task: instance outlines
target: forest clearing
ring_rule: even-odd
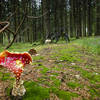
[[[23,100],[99,100],[100,98],[100,48],[98,48],[100,38],[84,38],[86,39],[72,41],[71,43],[67,44],[66,45],[65,41],[60,41],[59,43],[55,44],[47,44],[43,45],[33,46],[29,44],[14,44],[9,50],[9,51],[26,52],[30,49],[33,48],[37,51],[38,55],[36,56],[32,56],[33,61],[31,65],[27,65],[25,68],[27,74],[23,76],[22,74],[22,78],[24,81],[24,85],[27,91],[23,98]],[[13,75],[6,70],[1,68],[0,71],[0,88],[3,88],[5,91],[5,93],[0,95],[5,95],[5,97],[1,97],[4,99],[0,99],[1,100],[9,100],[10,94],[10,89],[12,88],[12,84],[14,80],[15,80]],[[94,48],[90,46],[96,43],[96,44]],[[5,74],[4,75],[4,76],[1,75]]]

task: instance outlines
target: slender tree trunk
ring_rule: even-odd
[[[47,11],[47,13],[44,17],[44,22],[46,35],[46,39],[50,34],[50,8],[49,7],[50,3],[49,5],[50,0],[43,0],[43,12],[46,13]]]
[[[91,0],[88,0],[88,6],[87,4],[88,8],[87,13],[88,17],[87,15],[88,19],[87,21],[88,23],[88,36],[92,36],[92,25],[91,16],[92,18],[91,13]]]
[[[70,0],[70,37],[73,37],[73,0]]]
[[[65,11],[64,9],[65,13],[64,11],[65,16],[64,21],[65,19],[64,23],[65,31],[68,35],[68,8],[67,10],[68,6],[68,0],[65,0]]]
[[[3,9],[2,3],[4,4],[4,1],[3,0],[0,1],[0,19],[2,19],[3,18],[3,12],[2,12],[2,9]],[[0,34],[0,43],[3,44],[3,34]],[[3,1],[3,2],[2,1]]]
[[[79,28],[79,36],[82,37],[82,25],[81,14],[82,14],[81,9],[81,1],[78,1],[79,5],[78,10],[79,8],[79,13],[78,11],[79,17],[79,22],[78,20]]]
[[[30,31],[28,27],[27,31],[27,42],[30,42],[30,36],[29,38],[30,33],[29,35],[30,32],[28,31]],[[26,11],[27,9],[26,13],[28,16],[29,11],[29,1],[27,0],[26,7],[27,5]],[[27,26],[28,25],[30,24],[28,18],[26,20],[26,28]]]
[[[83,5],[83,36],[87,37],[86,36],[86,12],[87,10],[86,7],[87,2],[88,1],[84,0]]]
[[[96,0],[96,31],[95,35],[98,36],[100,35],[100,0]]]

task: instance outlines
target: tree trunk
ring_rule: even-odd
[[[86,36],[86,17],[87,5],[86,7],[87,1],[85,0],[83,0],[83,36],[87,37]]]
[[[92,18],[91,13],[91,0],[88,0],[88,2],[87,7],[88,5],[87,15],[88,19],[87,17],[88,21],[87,19],[88,27],[88,36],[92,36],[92,25],[91,16]]]
[[[70,0],[70,37],[71,37],[75,36],[73,34],[73,0]]]
[[[49,12],[44,16],[44,23],[46,35],[46,39],[50,34],[50,6],[49,8],[50,3],[49,5],[50,0],[43,0],[43,13]]]
[[[96,0],[96,31],[95,35],[98,36],[100,35],[100,0]]]

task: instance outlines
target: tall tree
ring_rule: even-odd
[[[82,16],[83,28],[83,36],[87,37],[86,36],[86,20],[87,16],[86,18],[87,10],[87,0],[82,0],[82,9],[83,7],[82,11],[83,9],[82,14],[83,18]]]
[[[73,10],[74,0],[70,0],[70,37],[71,37],[75,36],[73,34],[73,27],[74,29],[73,24]]]
[[[97,36],[100,35],[100,0],[96,0],[96,31],[95,35]]]
[[[50,3],[49,5],[50,1],[51,0],[43,0],[43,13],[47,13],[44,17],[44,22],[45,28],[46,36],[47,38],[50,34]]]
[[[88,36],[92,36],[92,17],[91,19],[92,15],[92,11],[91,4],[91,0],[88,0],[88,2],[87,7],[88,5],[87,9],[88,7],[87,13],[88,17],[87,15],[88,19],[87,17],[88,29]]]

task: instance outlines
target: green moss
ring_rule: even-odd
[[[78,72],[79,70],[81,74],[84,78],[90,79],[88,80],[93,84],[97,83],[95,82],[100,82],[100,74],[97,74],[97,75],[91,72],[84,70],[81,68],[77,68]]]
[[[78,52],[77,51],[78,49],[74,47],[70,46],[66,47],[67,46],[62,46],[62,48],[58,47],[55,48],[55,53],[52,54],[51,58],[53,59],[57,58],[55,59],[60,62],[60,61],[64,62],[62,61],[72,62],[76,62],[77,61],[78,62],[82,62],[82,58],[81,60],[79,55],[82,55]],[[60,51],[60,52],[59,53],[59,51]]]
[[[31,81],[32,82],[25,82],[25,84],[24,84],[27,92],[26,93],[23,99],[24,100],[43,100],[49,98],[49,89],[45,88],[42,87],[37,85],[36,83]]]
[[[43,61],[44,57],[39,55],[40,56],[34,56],[32,57],[33,61],[41,60],[42,59]]]
[[[94,100],[95,97],[100,97],[100,91],[92,87],[89,87],[89,91],[91,95],[91,100]],[[99,86],[100,88],[100,85]]]
[[[10,73],[2,73],[2,75],[1,80],[4,81],[5,81],[11,78],[10,75]]]
[[[60,90],[56,88],[52,87],[51,90],[51,92],[56,94],[61,100],[71,100],[72,97],[78,97],[78,94],[67,91]]]
[[[42,67],[44,68],[40,71],[42,74],[48,73],[46,72],[50,70],[46,67]]]
[[[11,84],[9,87],[10,88],[6,88],[6,92],[7,96],[10,96],[11,91],[13,87],[12,86]]]
[[[52,69],[52,70],[59,71],[61,70],[61,68],[57,66],[54,66]]]
[[[58,97],[59,97],[64,100],[71,100],[72,97],[77,97],[79,96],[75,93],[68,92],[62,91],[60,91],[57,93]]]
[[[74,89],[78,87],[82,88],[84,86],[82,85],[77,82],[68,82],[67,85],[72,88]]]
[[[52,84],[52,86],[57,87],[59,87],[61,83],[61,81],[60,80],[55,77],[57,76],[52,75],[51,77],[50,75],[50,80],[53,81]]]

